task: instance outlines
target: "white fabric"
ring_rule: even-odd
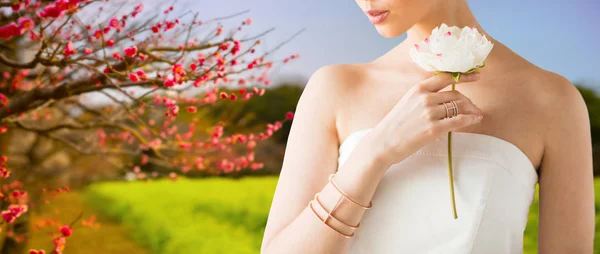
[[[522,253],[523,243],[523,234],[527,222],[529,207],[533,201],[538,176],[533,165],[526,155],[514,144],[494,136],[472,133],[452,132],[452,145],[455,195],[458,218],[454,219],[452,208],[448,172],[447,135],[443,135],[440,139],[428,144],[401,162],[393,165],[386,171],[372,199],[373,207],[365,212],[360,226],[351,240],[349,254],[363,253],[375,254],[390,253],[437,253],[452,254],[456,253],[491,254]],[[370,132],[370,128],[357,131],[348,136],[339,147],[338,169],[341,167],[363,136]]]

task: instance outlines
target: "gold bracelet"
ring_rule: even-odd
[[[358,206],[364,209],[368,209],[372,207],[372,202],[369,202],[369,205],[367,206],[362,205],[352,199],[348,197],[348,195],[339,188],[335,183],[333,179],[333,176],[336,174],[331,174],[329,177],[329,181],[341,195]]]
[[[312,200],[311,200],[308,205],[311,209],[312,211],[318,219],[330,228],[332,229],[346,238],[350,238],[354,236],[354,231],[352,234],[348,235],[341,232],[325,222],[326,221],[322,219],[315,210],[313,206],[312,205]]]
[[[328,212],[328,216],[325,220],[326,223],[327,221],[327,219],[331,217],[332,218],[340,223],[344,224],[344,225],[349,227],[353,229],[357,229],[360,225],[360,223],[359,223],[355,226],[353,226],[341,221],[333,216],[332,214],[337,207],[340,202],[341,204],[342,197],[339,198],[338,201],[331,211],[327,211],[327,210],[323,205],[319,199],[318,197],[319,193],[316,193],[314,199],[317,203],[318,205],[322,207],[322,209]]]

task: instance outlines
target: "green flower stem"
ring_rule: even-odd
[[[451,199],[453,207],[454,220],[458,218],[457,213],[457,211],[455,202],[454,187],[452,160],[452,131],[448,132],[448,159],[449,179],[450,187]],[[457,79],[456,77],[457,83],[460,78],[460,72],[457,76]],[[455,88],[455,84],[452,84],[452,89],[454,92]]]
[[[455,199],[454,188],[453,170],[452,155],[452,133],[451,130],[448,134],[448,159],[449,179],[451,198],[453,209],[454,218],[458,219]],[[459,83],[461,75],[461,72],[450,72],[456,83]],[[468,74],[476,71],[485,66],[485,62],[483,62],[481,66],[474,67],[465,73]],[[455,89],[455,84],[452,84],[452,91],[456,90]],[[436,71],[436,75],[442,72],[440,71]]]
[[[454,186],[452,162],[452,148],[451,144],[452,138],[452,131],[448,132],[448,160],[449,178],[450,188],[451,198],[453,209],[454,218],[456,219],[458,218],[457,213],[456,205],[455,203]],[[459,72],[451,72],[452,77],[455,79],[456,83],[458,83],[460,79],[461,73]],[[476,68],[474,68],[470,70],[466,73],[470,73],[476,70]],[[435,75],[442,73],[442,71],[437,71],[436,70]],[[455,88],[455,84],[452,84],[452,89],[454,92]]]

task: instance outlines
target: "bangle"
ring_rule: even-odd
[[[365,206],[360,204],[352,199],[348,197],[348,195],[339,188],[335,183],[333,179],[333,176],[336,174],[331,174],[329,177],[329,181],[341,195],[358,206],[364,209],[368,209],[372,207],[372,202],[369,202],[368,206]]]
[[[318,204],[327,212],[328,212],[328,217],[324,220],[325,224],[330,217],[339,222],[353,229],[357,229],[360,225],[360,223],[359,223],[355,226],[353,226],[341,221],[333,216],[332,214],[334,210],[335,210],[342,199],[342,197],[339,198],[338,201],[331,211],[329,211],[323,206],[318,197],[319,193],[317,193],[314,198],[317,203]]]
[[[352,234],[348,235],[341,232],[325,222],[326,221],[322,219],[315,210],[313,206],[312,205],[312,200],[311,200],[308,205],[311,209],[312,211],[318,219],[330,228],[332,229],[346,238],[350,238],[354,236],[354,231]]]

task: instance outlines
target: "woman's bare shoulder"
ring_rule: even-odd
[[[572,82],[562,75],[554,72],[537,67],[535,71],[531,72],[532,74],[530,81],[529,81],[534,89],[531,94],[540,115],[541,126],[547,126],[544,128],[546,133],[545,137],[546,143],[553,139],[559,139],[570,135],[569,131],[585,131],[589,124],[589,120],[587,106],[580,91]]]
[[[346,105],[360,89],[365,70],[360,64],[334,64],[321,67],[314,72],[306,84],[297,107],[300,107],[296,110],[304,110],[303,107],[307,107],[315,109],[313,114],[318,114],[317,118],[321,118],[324,122],[328,123],[326,128],[340,140],[337,128],[338,122],[338,116],[346,109]]]
[[[317,96],[322,99],[326,99],[328,105],[333,109],[337,109],[340,104],[346,102],[352,92],[357,90],[364,76],[364,68],[361,67],[361,64],[333,64],[323,66],[316,70],[311,76],[306,84],[304,91],[308,96],[311,95]]]
[[[339,90],[344,90],[349,87],[355,86],[361,83],[360,81],[364,75],[365,64],[332,64],[330,65],[326,65],[321,67],[314,72],[310,78],[307,86],[314,83],[336,92],[342,92]]]
[[[542,68],[511,51],[510,51],[502,68],[500,68],[498,78],[507,82],[507,84],[512,84],[508,91],[513,95],[518,94],[527,100],[518,106],[524,106],[531,107],[543,117],[552,114],[551,110],[559,109],[562,107],[577,104],[581,104],[583,100],[577,88],[565,77],[555,72]]]
[[[560,110],[565,107],[570,107],[579,106],[579,110],[581,110],[581,105],[585,106],[582,95],[574,84],[565,77],[557,73],[538,67],[536,67],[534,71],[530,72],[531,76],[530,82],[536,94],[535,98],[538,98],[538,105],[545,108],[546,110],[553,109]]]

